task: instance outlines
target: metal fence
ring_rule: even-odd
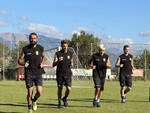
[[[21,52],[21,46],[18,42],[2,41],[0,44],[0,79],[15,79],[17,78],[17,74],[18,66],[17,61]],[[150,62],[150,45],[148,44],[128,44],[130,47],[130,52],[134,57],[134,64],[137,69],[142,69],[144,70],[143,77],[135,77],[136,79],[145,80],[149,80],[150,78],[150,65],[149,60]],[[74,43],[76,44],[75,46],[69,45],[74,54],[74,64],[73,69],[77,69],[82,70],[78,72],[84,74],[84,76],[91,76],[90,74],[86,74],[89,72],[88,61],[93,53],[97,52],[97,49],[95,49],[95,45],[92,44],[94,43],[86,44],[85,46],[78,42]],[[111,73],[113,75],[118,75],[118,70],[119,69],[115,68],[115,63],[119,55],[123,53],[123,48],[124,44],[120,43],[107,43],[103,44],[106,46],[106,52],[110,57],[111,62],[112,66]],[[51,43],[42,41],[44,42],[39,42],[43,47],[44,45],[46,56],[46,65],[52,65],[53,58],[55,53],[60,45],[60,42]],[[53,74],[55,70],[54,68],[53,72]],[[81,78],[83,77],[78,77]]]

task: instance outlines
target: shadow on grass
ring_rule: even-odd
[[[27,107],[27,105],[14,104],[4,104],[0,103],[0,106],[10,106],[23,107]],[[1,113],[1,112],[0,111],[0,113]]]
[[[121,103],[121,99],[115,99],[107,98],[109,99],[106,98],[102,98],[101,101],[101,103]],[[79,102],[77,101],[82,102],[91,102],[92,103],[93,102],[93,98],[77,98],[71,99],[73,98],[67,100],[70,101],[74,101]],[[143,102],[147,102],[149,101],[141,100],[130,100],[126,99],[127,102],[140,102],[138,103]],[[50,99],[48,100],[53,100],[57,101],[57,99]]]
[[[43,105],[38,107],[41,108],[57,108],[57,105],[59,104],[53,104],[49,103],[51,104],[39,103],[39,105]],[[66,108],[75,107],[80,107],[89,108],[93,106],[84,106],[83,104],[79,105],[70,105],[69,103],[69,107]],[[62,106],[63,108],[63,104],[62,102]],[[65,107],[64,106],[64,108],[65,108]]]
[[[75,99],[70,98],[70,99],[67,100],[70,101],[77,101],[88,102],[92,102],[93,100],[93,98],[73,98]],[[57,101],[59,99],[48,99],[51,100],[56,100]]]
[[[101,103],[121,103],[121,99],[116,100],[118,99],[101,99]],[[139,103],[142,102],[147,102],[149,101],[139,100],[130,100],[126,99],[126,102],[132,102],[130,103],[135,102]]]
[[[6,111],[8,112],[0,111],[0,113],[23,113],[21,112],[10,112]]]

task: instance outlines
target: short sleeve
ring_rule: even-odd
[[[44,52],[44,47],[41,46],[41,52]]]

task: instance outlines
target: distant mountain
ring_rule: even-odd
[[[0,33],[0,42],[3,42],[4,43],[9,47],[13,48],[15,45],[16,44],[20,41],[28,41],[28,35],[19,33]],[[45,49],[49,49],[54,48],[59,46],[61,40],[58,38],[48,37],[41,35],[39,35],[38,43],[42,45],[42,47],[43,45]]]

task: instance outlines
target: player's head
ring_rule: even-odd
[[[30,45],[36,45],[38,40],[38,38],[37,34],[33,32],[34,33],[30,33],[29,38]]]
[[[102,43],[100,46],[99,44],[99,50],[100,54],[104,54],[106,48],[105,47]]]
[[[67,51],[68,49],[68,41],[66,40],[62,40],[61,43],[62,50]]]
[[[124,45],[123,49],[125,54],[128,54],[129,52],[129,45]]]

